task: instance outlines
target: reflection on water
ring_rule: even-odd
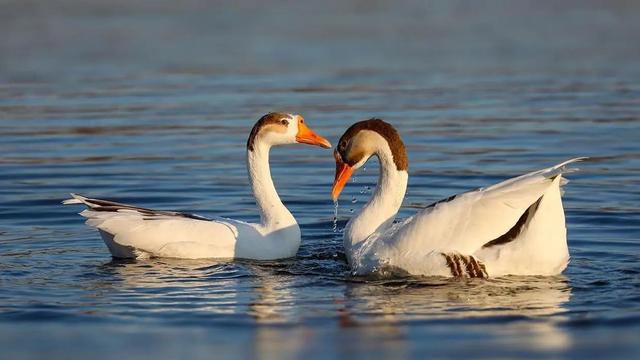
[[[95,280],[82,283],[82,287],[93,294],[92,308],[103,306],[109,317],[131,318],[132,312],[158,314],[168,321],[178,324],[254,324],[251,351],[257,354],[302,354],[307,343],[319,340],[312,324],[327,318],[341,332],[357,339],[357,343],[340,343],[343,352],[358,351],[361,347],[378,348],[384,344],[384,351],[401,357],[410,355],[413,346],[408,336],[413,328],[450,326],[473,329],[482,325],[483,335],[499,342],[509,337],[511,342],[501,346],[540,351],[564,351],[572,345],[572,336],[563,325],[566,321],[571,292],[569,280],[565,276],[547,277],[510,277],[485,281],[476,279],[457,280],[437,278],[411,278],[384,280],[350,277],[346,271],[342,272],[343,280],[332,287],[318,286],[320,282],[308,279],[303,281],[293,274],[293,264],[285,262],[221,262],[213,265],[210,261],[161,259],[140,261],[113,261],[95,266]],[[293,329],[286,324],[302,324]]]
[[[257,270],[253,275],[257,276],[255,280],[255,298],[249,305],[249,309],[248,314],[254,317],[258,323],[287,323],[293,320],[294,309],[296,297],[295,289],[291,287],[291,280],[284,276],[273,276],[269,272]]]
[[[114,260],[98,267],[99,277],[108,276],[111,281],[107,283],[100,281],[81,284],[94,291],[98,290],[104,296],[123,296],[134,302],[137,298],[155,308],[161,308],[171,298],[170,308],[187,304],[194,311],[218,313],[246,313],[260,323],[290,322],[295,316],[295,308],[304,304],[304,294],[299,294],[297,290],[299,284],[282,264],[243,261],[244,269],[229,261],[213,265],[210,260],[190,260],[158,259],[143,261]],[[335,310],[345,324],[356,326],[361,322],[392,321],[396,322],[481,317],[533,317],[562,314],[566,310],[562,307],[571,298],[571,288],[566,276],[546,277],[510,277],[487,280],[466,279],[460,280],[437,278],[409,278],[393,280],[381,280],[362,278],[351,278],[345,274],[346,283],[342,284],[343,292],[330,292],[336,302],[327,305],[331,312]]]
[[[243,269],[230,262],[222,262],[212,265],[212,260],[195,260],[156,259],[147,261],[117,260],[98,266],[97,272],[109,278],[110,282],[97,281],[81,284],[89,290],[98,292],[109,303],[108,297],[115,299],[126,299],[125,306],[135,303],[139,306],[148,307],[148,311],[189,311],[192,315],[201,314],[212,318],[216,315],[247,315],[258,323],[271,324],[288,322],[292,320],[295,307],[295,289],[289,276],[278,275],[263,264],[246,263],[248,268]]]
[[[463,317],[464,318],[502,316],[519,316],[530,317],[560,314],[563,310],[562,305],[569,301],[571,294],[571,289],[566,278],[559,276],[547,278],[510,277],[485,281],[436,279],[432,280],[388,281],[382,283],[368,282],[347,288],[346,299],[359,299],[353,303],[355,314],[368,313],[363,309],[377,309],[369,315],[380,315],[385,319],[392,319],[399,321]]]
[[[562,276],[551,278],[525,278],[511,277],[503,279],[486,281],[436,279],[429,281],[422,280],[376,284],[367,283],[345,289],[346,302],[341,323],[368,328],[371,323],[383,323],[385,332],[401,332],[391,324],[419,323],[423,321],[439,323],[439,319],[447,323],[460,319],[465,323],[473,323],[475,318],[483,322],[495,323],[505,325],[489,329],[496,332],[490,336],[500,338],[513,329],[524,328],[529,335],[525,338],[530,347],[547,350],[562,350],[570,345],[570,335],[558,325],[563,319],[562,314],[567,310],[563,307],[570,299],[571,289],[566,278]],[[539,320],[522,325],[519,321],[528,318],[536,318]],[[553,320],[545,320],[548,316],[553,316]]]

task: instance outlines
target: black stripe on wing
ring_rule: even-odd
[[[516,239],[518,235],[522,232],[526,224],[528,224],[537,210],[542,198],[541,196],[538,200],[531,205],[527,209],[521,216],[513,227],[512,227],[504,234],[497,238],[486,243],[481,247],[485,248],[505,244],[510,242]]]
[[[89,198],[85,198],[84,202],[92,211],[107,212],[118,212],[122,210],[134,211],[139,213],[144,216],[144,219],[151,220],[157,219],[161,217],[179,217],[199,220],[210,221],[210,219],[194,214],[182,212],[172,211],[156,210],[120,203],[106,200]]]
[[[460,196],[482,190],[484,188],[478,188],[471,190],[461,193],[450,196],[444,199],[439,200],[430,204],[423,208],[431,208],[443,203],[446,203],[452,201]]]
[[[439,200],[425,207],[425,208],[429,208],[434,207],[439,204],[449,202],[453,200],[461,194],[457,194],[448,197],[444,199]]]

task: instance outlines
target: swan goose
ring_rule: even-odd
[[[560,186],[566,183],[561,174],[571,171],[566,165],[585,158],[572,159],[551,167],[510,179],[491,186],[455,195],[430,205],[404,221],[393,223],[404,198],[408,179],[408,159],[403,141],[394,127],[378,118],[355,123],[343,134],[334,153],[336,164],[336,173],[331,196],[335,202],[353,172],[365,164],[370,157],[375,156],[380,160],[380,171],[378,184],[371,198],[347,224],[344,231],[344,248],[354,275],[363,275],[390,269],[414,275],[428,275],[452,277],[483,277],[509,275],[552,275],[561,273],[567,266],[569,258]]]
[[[247,166],[251,186],[261,218],[260,223],[256,224],[225,218],[209,219],[195,215],[181,212],[155,210],[72,194],[72,199],[64,200],[63,204],[84,204],[88,208],[79,214],[88,219],[86,223],[90,226],[97,228],[114,258],[135,258],[164,257],[190,259],[207,258],[237,258],[267,260],[293,257],[297,252],[301,239],[300,229],[295,219],[279,198],[271,177],[269,163],[269,150],[273,146],[297,143],[315,145],[325,148],[331,148],[329,141],[312,131],[301,116],[282,113],[269,113],[261,118],[254,126],[247,142]]]

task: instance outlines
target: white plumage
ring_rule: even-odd
[[[272,146],[297,143],[313,144],[327,148],[331,146],[327,140],[317,135],[304,124],[304,119],[298,115],[272,113],[266,115],[254,126],[248,142],[247,157],[247,166],[252,189],[261,217],[261,223],[254,224],[222,217],[210,219],[191,214],[171,211],[154,210],[72,194],[72,199],[64,200],[63,204],[84,204],[88,208],[79,214],[88,219],[85,224],[98,229],[113,257],[123,258],[167,257],[188,259],[209,258],[239,258],[265,260],[294,257],[300,244],[300,229],[295,219],[281,201],[272,182],[269,166],[269,151]]]
[[[119,258],[134,258],[165,257],[191,259],[208,258],[243,258],[263,260],[293,257],[297,251],[300,240],[299,226],[293,221],[279,229],[271,229],[260,224],[253,224],[231,219],[221,218],[208,219],[185,213],[151,210],[72,194],[73,199],[66,200],[65,204],[83,203],[89,208],[79,213],[87,219],[86,224],[99,230],[102,238],[113,256]]]
[[[403,163],[397,160],[404,148],[394,128],[395,139],[392,144],[403,149],[390,149],[390,125],[378,120],[377,124],[369,124],[365,136],[353,136],[340,140],[344,147],[336,153],[337,168],[346,165],[350,172],[363,165],[370,156],[375,155],[380,159],[380,179],[371,200],[346,225],[344,237],[345,249],[354,274],[366,274],[386,269],[394,269],[417,275],[467,276],[478,277],[512,275],[557,275],[566,268],[569,258],[560,186],[565,182],[561,174],[572,171],[565,166],[585,158],[576,158],[548,168],[523,175],[485,188],[463,193],[431,205],[398,224],[392,224],[404,196],[408,177],[406,169],[398,169]],[[338,194],[342,187],[336,185],[333,192]],[[364,157],[354,159],[353,151]],[[387,130],[376,130],[377,125]],[[367,141],[367,146],[356,143]],[[336,184],[341,181],[337,175]]]

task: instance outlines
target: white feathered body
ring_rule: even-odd
[[[300,229],[295,219],[279,198],[271,177],[269,165],[269,154],[271,146],[295,143],[298,129],[297,117],[290,116],[286,118],[292,123],[288,126],[284,125],[256,137],[247,150],[247,166],[251,185],[261,221],[255,224],[220,217],[211,219],[185,213],[150,209],[72,194],[72,199],[64,200],[63,204],[84,204],[88,208],[80,213],[87,219],[86,223],[99,231],[105,243],[114,257],[127,258],[164,257],[188,259],[211,258],[237,258],[261,260],[271,260],[294,257],[297,252],[301,239]]]
[[[260,225],[222,218],[212,219],[199,219],[176,216],[157,216],[149,217],[134,210],[105,213],[85,209],[80,215],[88,218],[87,224],[98,229],[105,243],[114,257],[127,258],[166,257],[188,259],[213,258],[237,258],[265,260],[294,257],[300,244],[300,231],[297,224],[278,231],[267,231]]]
[[[300,242],[300,228],[295,222],[278,230],[264,228],[261,224],[253,224],[231,219],[222,218],[208,219],[194,215],[175,212],[150,210],[117,203],[109,203],[110,211],[104,211],[104,200],[91,199],[73,194],[73,198],[65,203],[83,203],[89,207],[79,214],[86,218],[87,225],[98,229],[112,256],[119,258],[167,257],[189,259],[212,258],[239,258],[265,260],[293,257],[297,252]]]
[[[392,224],[389,218],[384,220],[379,228],[364,239],[360,239],[354,234],[366,232],[361,224],[362,218],[377,216],[366,208],[346,225],[345,243],[352,268],[355,274],[367,274],[388,267],[398,269],[416,275],[433,275],[452,276],[452,265],[445,255],[459,255],[451,262],[462,270],[460,275],[464,276],[470,257],[484,265],[487,276],[518,275],[552,275],[562,273],[569,261],[564,212],[561,197],[561,187],[566,181],[561,174],[568,171],[564,166],[579,159],[573,159],[552,167],[507,180],[490,187],[464,193],[432,205],[400,223]],[[406,176],[406,173],[393,175],[387,176]],[[381,182],[385,175],[381,173]]]

